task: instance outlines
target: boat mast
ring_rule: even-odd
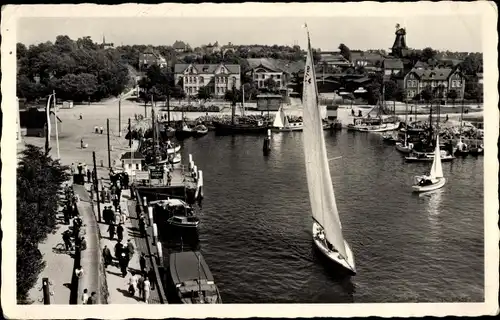
[[[244,86],[242,86],[242,116],[245,116],[245,109],[244,105],[245,101],[245,95]]]
[[[233,125],[235,124],[235,117],[236,99],[237,99],[236,94],[236,90],[234,82],[233,84],[232,90],[233,96],[233,98],[231,102],[232,106],[231,119],[232,126]]]
[[[151,95],[152,110],[151,114],[152,120],[152,128],[151,126],[153,137],[153,162],[155,166],[157,162],[156,151],[157,146],[156,145],[156,139],[155,120],[155,115],[154,104],[153,95]]]

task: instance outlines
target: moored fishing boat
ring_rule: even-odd
[[[303,140],[307,179],[313,220],[312,233],[314,243],[321,253],[343,271],[351,275],[356,274],[354,255],[343,235],[340,219],[337,208],[330,172],[322,126],[322,121],[318,101],[318,93],[311,47],[308,32],[308,48],[304,75],[303,100],[304,108],[303,112],[304,128]]]
[[[441,155],[439,143],[439,133],[436,138],[436,143],[432,166],[429,175],[417,176],[415,178],[415,183],[412,187],[414,192],[425,192],[435,190],[440,188],[444,186],[446,182],[443,173],[441,161]]]
[[[236,123],[232,124],[228,124],[216,121],[213,121],[212,123],[215,129],[216,134],[226,135],[235,134],[267,134],[268,125],[261,121],[255,124],[251,123],[246,123],[242,124]]]
[[[175,293],[178,302],[185,304],[221,304],[222,300],[217,286],[216,286],[214,278],[205,260],[199,251],[184,251],[186,252],[171,253],[169,257],[169,265],[171,288]]]

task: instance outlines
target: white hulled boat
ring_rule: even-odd
[[[429,175],[419,176],[415,176],[415,185],[411,186],[414,192],[423,192],[435,190],[445,186],[446,180],[443,175],[442,165],[440,153],[439,140],[439,135],[437,135],[436,141],[436,145],[433,159],[433,163]]]
[[[289,122],[287,117],[284,111],[282,106],[281,105],[279,109],[277,112],[274,120],[272,129],[270,130],[277,132],[298,131],[302,131],[303,129],[303,122]]]
[[[349,273],[356,274],[354,256],[348,244],[344,239],[340,220],[336,204],[327,155],[322,124],[322,120],[318,100],[317,86],[308,32],[308,50],[305,68],[303,94],[304,148],[307,178],[313,221],[313,240],[318,249],[328,258]]]

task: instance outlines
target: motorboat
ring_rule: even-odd
[[[303,120],[304,124],[303,137],[306,170],[312,217],[312,234],[314,246],[338,268],[349,275],[355,275],[356,271],[353,252],[344,238],[334,193],[325,143],[321,113],[318,104],[318,93],[311,47],[308,34],[308,48],[304,74],[303,99]]]
[[[430,162],[434,161],[435,154],[431,154],[422,152],[412,152],[410,155],[405,157],[406,162]],[[451,155],[447,152],[443,150],[440,150],[439,155],[440,153],[440,158],[441,162],[447,162],[451,161],[455,159],[455,156]]]
[[[175,198],[170,198],[166,200],[159,200],[150,202],[156,205],[163,210],[160,216],[166,216],[166,222],[170,225],[174,227],[187,228],[197,228],[200,223],[199,217],[195,216],[193,208],[183,200]]]
[[[303,129],[303,122],[295,121],[297,122],[289,122],[288,118],[284,112],[283,108],[284,107],[280,106],[276,114],[271,130],[275,132],[283,132],[298,131],[302,131]]]
[[[435,151],[433,159],[433,163],[429,175],[417,176],[414,178],[415,183],[412,187],[413,192],[425,192],[435,190],[445,186],[446,180],[443,175],[441,160],[441,155],[439,143],[439,134],[436,139],[436,144]]]
[[[396,142],[395,145],[396,150],[402,153],[406,154],[410,154],[413,150],[414,146],[413,143],[409,143],[407,133],[405,132],[404,140],[401,142]]]
[[[182,252],[171,253],[169,257],[170,285],[171,291],[174,291],[177,302],[184,304],[221,304],[222,300],[213,276],[207,264],[202,255],[199,251],[186,251]]]
[[[205,125],[201,124],[193,128],[193,136],[196,137],[200,137],[206,135],[208,133],[208,129]]]
[[[454,150],[454,155],[457,156],[464,157],[468,156],[470,151],[469,146],[462,141],[462,137],[460,137],[459,141],[456,146]]]

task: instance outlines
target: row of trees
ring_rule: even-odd
[[[28,303],[28,292],[36,283],[38,276],[45,266],[42,255],[38,249],[38,244],[44,241],[49,233],[55,230],[57,222],[56,216],[58,211],[59,201],[59,195],[62,190],[62,183],[68,179],[67,167],[61,165],[59,161],[54,160],[41,149],[32,145],[27,145],[21,156],[17,171],[17,272],[16,276],[17,282],[17,300],[19,304]]]
[[[89,37],[80,38],[75,41],[66,36],[57,36],[55,43],[47,42],[27,47],[19,42],[17,46],[18,71],[17,78],[17,93],[19,98],[25,98],[29,101],[46,96],[55,90],[58,98],[72,100],[77,102],[91,100],[99,100],[111,96],[118,96],[129,83],[130,78],[126,60],[125,62],[117,51],[110,49],[104,50]]]

